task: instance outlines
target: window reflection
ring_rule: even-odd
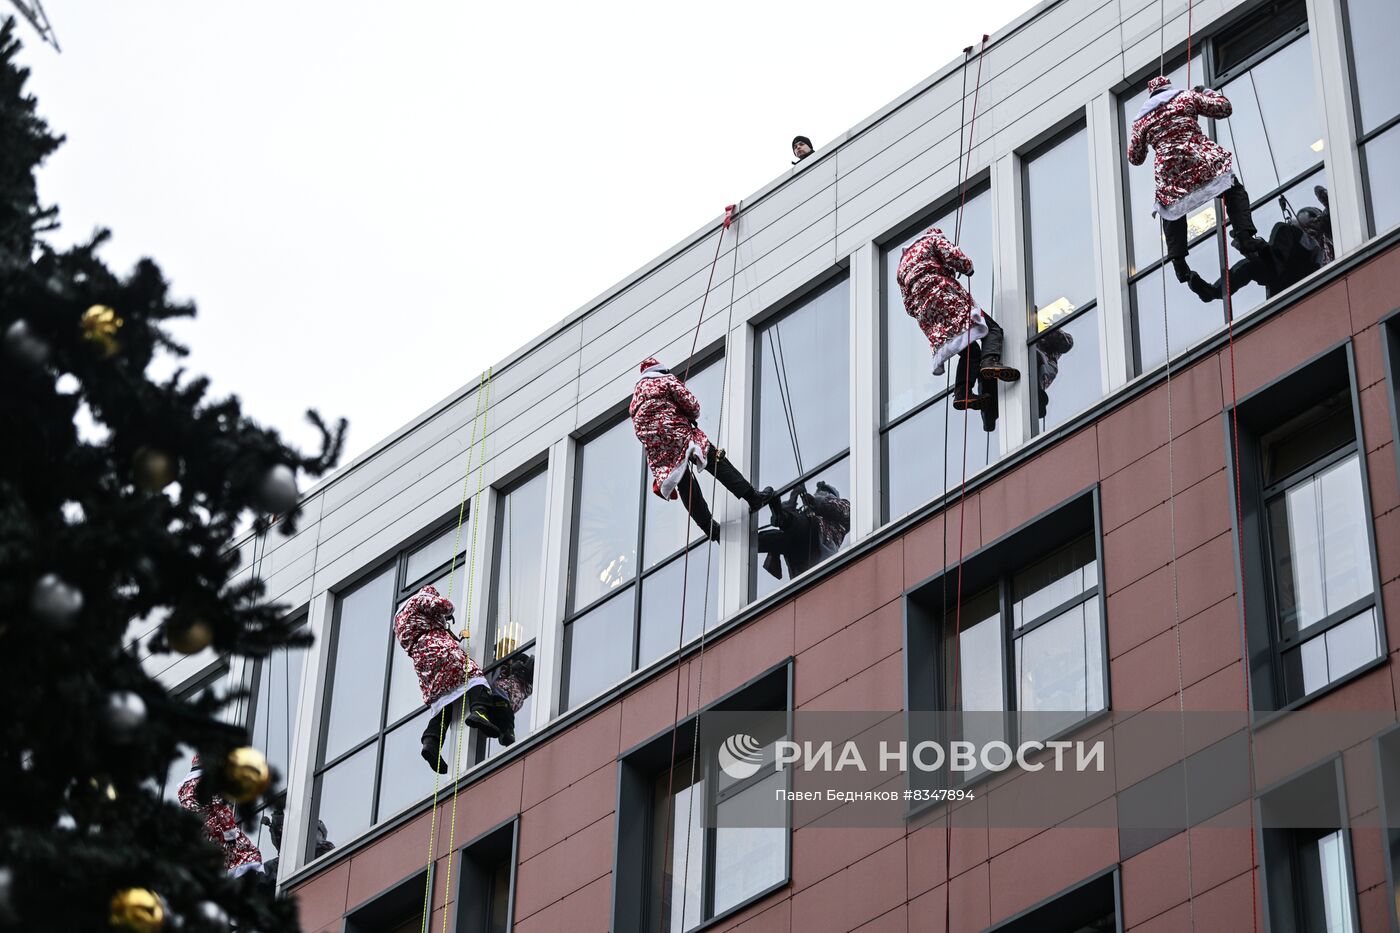
[[[533,641],[539,630],[541,574],[546,513],[547,473],[541,472],[500,495],[497,513],[498,542],[491,595],[492,614],[487,639],[488,650],[485,655],[490,663]]]
[[[773,551],[768,550],[770,533],[775,529],[773,522],[773,511],[770,506],[753,516],[752,523],[756,529],[751,559],[751,570],[755,584],[755,598],[760,598],[776,590],[791,578],[792,564],[783,556],[785,549],[779,546]],[[808,492],[815,493],[818,483],[823,483],[836,491],[837,496],[847,498],[847,513],[849,517],[850,462],[848,457],[809,477],[805,481]],[[831,556],[821,550],[819,540],[814,536],[808,540],[810,547],[799,564],[804,570]],[[779,491],[781,500],[785,503],[789,500],[793,486]],[[761,566],[766,562],[778,570],[779,576],[775,577]],[[850,542],[848,530],[838,549],[844,549]],[[776,563],[768,561],[772,553],[777,553],[780,557]],[[761,538],[764,551],[759,551]]]
[[[1055,330],[1041,335],[1031,346],[1036,380],[1036,407],[1033,414],[1042,431],[1059,424],[1098,401],[1104,395],[1098,321],[1099,312],[1096,307],[1079,315]]]
[[[886,465],[885,496],[885,520],[893,520],[926,503],[960,481],[964,462],[964,433],[967,439],[966,468],[970,477],[1000,456],[1000,427],[985,433],[977,413],[966,413],[971,420],[964,432],[964,412],[950,410],[950,396],[945,396],[885,433],[884,461]],[[946,462],[948,473],[942,472]]]
[[[637,531],[642,492],[639,488],[642,454],[630,422],[623,420],[589,441],[580,450],[580,474],[576,520],[572,606],[582,608],[630,581],[636,573]]]
[[[379,725],[385,672],[386,652],[389,646],[389,623],[392,616],[396,566],[390,566],[340,599],[325,745],[324,760],[333,759],[376,730]],[[344,687],[335,689],[337,683]]]
[[[1032,301],[1030,331],[1037,334],[1096,300],[1087,131],[1080,127],[1028,159],[1025,170],[1027,239]]]
[[[1355,78],[1354,84],[1360,127],[1363,134],[1374,132],[1400,114],[1400,58],[1395,55],[1394,39],[1400,32],[1400,5],[1391,0],[1345,0]]]
[[[1230,119],[1216,121],[1216,138],[1235,155],[1235,172],[1256,199],[1317,165],[1323,158],[1323,128],[1314,99],[1311,36],[1303,35],[1219,88],[1234,106]],[[1260,231],[1268,228],[1256,219]]]
[[[604,602],[568,624],[565,630],[567,669],[566,707],[572,708],[626,677],[632,671],[634,607],[634,591],[630,590]]]
[[[1378,135],[1366,144],[1363,150],[1372,218],[1372,228],[1374,233],[1384,232],[1400,223],[1400,173],[1395,172],[1395,166],[1400,165],[1400,124]]]

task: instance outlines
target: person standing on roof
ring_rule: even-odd
[[[1233,155],[1203,134],[1197,119],[1202,116],[1220,120],[1232,114],[1232,103],[1219,92],[1198,87],[1191,91],[1174,88],[1167,77],[1159,75],[1148,82],[1149,95],[1133,121],[1127,154],[1130,164],[1143,165],[1149,145],[1154,151],[1155,213],[1163,222],[1167,253],[1179,282],[1189,282],[1191,272],[1187,263],[1187,215],[1218,197],[1223,199],[1234,245],[1242,255],[1251,256],[1266,252],[1269,246],[1257,236],[1248,193],[1233,173]]]
[[[693,393],[653,356],[640,363],[641,377],[634,390],[629,409],[635,433],[644,448],[653,480],[653,492],[664,499],[681,499],[696,525],[712,540],[719,540],[720,524],[713,520],[710,510],[690,467],[692,463],[710,472],[733,494],[747,503],[751,512],[756,512],[773,498],[772,488],[758,492],[713,444],[699,427],[700,405]]]
[[[971,295],[957,279],[958,275],[973,275],[973,262],[936,227],[931,227],[903,251],[896,274],[906,312],[917,321],[933,352],[933,375],[944,375],[947,361],[955,355],[967,353],[972,346],[980,341],[980,358],[976,375],[986,387],[998,380],[1012,382],[1020,378],[1020,371],[1002,362],[1003,332],[993,319],[976,305]],[[987,403],[989,392],[977,396],[969,391],[968,377],[954,387],[954,407],[980,409]]]
[[[806,136],[798,135],[792,140],[792,152],[794,156],[794,165],[813,154],[814,148],[810,140]]]

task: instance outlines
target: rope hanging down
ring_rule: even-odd
[[[469,483],[473,468],[473,457],[477,456],[478,486],[477,493],[479,498],[485,445],[485,418],[489,403],[491,372],[489,368],[479,379],[476,394],[476,407],[467,449],[467,457],[447,586],[447,599],[451,599],[460,549],[462,525],[465,519],[469,493]],[[436,850],[438,837],[438,808],[440,789],[440,774],[435,772],[426,867],[428,877],[425,881],[421,933],[427,933],[431,912],[431,868]],[[452,842],[455,846],[455,809],[458,787],[458,771],[465,721],[466,700],[464,696],[460,704],[463,711],[462,721],[458,726],[458,739],[454,757]],[[438,743],[439,749],[445,738],[448,704],[440,711]],[[470,654],[470,606],[464,617],[467,627],[464,633],[466,654]],[[473,578],[475,572],[474,547],[470,573]],[[450,877],[452,854],[450,845],[448,871]],[[473,538],[478,523],[473,521]],[[446,911],[444,911],[444,933],[446,929]]]
[[[959,511],[958,567],[956,581],[955,624],[952,652],[953,667],[952,688],[948,696],[951,726],[952,709],[959,705],[960,635],[963,574],[963,552],[966,504],[968,421],[972,409],[970,405],[963,410],[962,473],[958,499]],[[989,36],[984,33],[979,51],[971,119],[967,128],[966,157],[963,151],[962,129],[960,125],[958,170],[959,202],[955,226],[955,245],[959,244],[962,218],[966,202],[967,176],[970,169],[975,136],[975,125],[982,78],[982,65]],[[951,884],[951,844],[953,807],[951,801],[947,805],[945,837],[945,871]],[[947,545],[946,507],[944,514],[944,608],[946,612]],[[970,355],[965,370],[964,398],[971,398],[972,368]],[[951,929],[951,896],[945,896],[945,929]],[[944,472],[946,497],[947,451],[947,417],[945,408]],[[971,353],[970,333],[973,321],[969,307],[967,339],[968,347],[964,352]],[[968,48],[964,51],[964,107],[965,99],[966,71]],[[972,303],[969,277],[968,284],[968,302]]]

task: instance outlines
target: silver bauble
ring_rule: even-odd
[[[298,496],[295,470],[284,464],[278,464],[268,469],[259,487],[259,501],[264,511],[275,514],[281,514],[289,511],[297,504]]]
[[[207,930],[227,931],[230,927],[230,918],[226,911],[217,903],[207,900],[200,903],[195,912]]]
[[[109,695],[104,712],[104,720],[113,739],[118,742],[127,742],[134,738],[138,730],[144,727],[147,721],[147,708],[142,698],[133,691],[118,691]]]
[[[83,608],[84,601],[81,591],[64,581],[55,574],[50,573],[38,578],[31,591],[30,609],[37,618],[57,628],[65,629],[72,625]]]
[[[48,360],[50,349],[47,343],[33,334],[25,320],[20,319],[13,322],[5,331],[4,344],[7,353],[16,359],[34,367],[42,367]]]

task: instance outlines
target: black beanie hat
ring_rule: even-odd
[[[809,148],[814,148],[813,143],[806,137],[798,134],[793,140],[791,145],[794,149],[799,142],[806,143]]]

